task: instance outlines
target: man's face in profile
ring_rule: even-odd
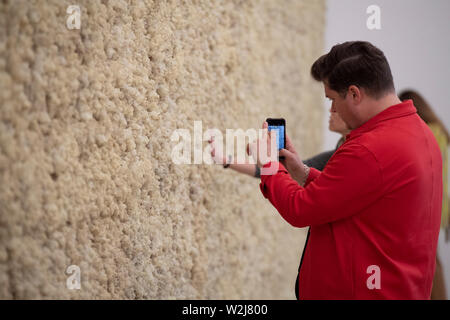
[[[337,112],[341,119],[346,123],[349,128],[352,128],[350,124],[351,124],[351,120],[353,117],[351,113],[351,109],[346,98],[341,97],[338,92],[331,89],[330,89],[326,83],[324,83],[325,95],[330,101],[331,99],[331,106],[330,111],[331,113],[336,112]]]

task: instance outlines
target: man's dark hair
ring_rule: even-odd
[[[337,91],[341,96],[345,96],[349,86],[353,85],[366,90],[367,94],[377,99],[388,93],[395,91],[392,74],[387,60],[382,51],[370,43],[361,41],[352,41],[333,46],[329,53],[322,56],[314,62],[311,68],[311,75],[315,80],[324,82],[328,85],[330,89]]]

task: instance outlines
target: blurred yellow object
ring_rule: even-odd
[[[439,124],[435,123],[430,123],[429,126],[433,133],[438,143],[441,150],[442,155],[443,167],[443,200],[441,220],[441,228],[446,229],[449,224],[449,214],[448,210],[449,205],[448,196],[448,150],[447,148],[448,144],[448,140],[445,132]]]

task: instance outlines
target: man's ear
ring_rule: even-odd
[[[353,85],[350,85],[348,89],[347,95],[349,95],[350,99],[353,100],[353,103],[358,104],[359,104],[362,98],[362,91],[357,86]]]

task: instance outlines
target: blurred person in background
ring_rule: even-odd
[[[411,90],[400,92],[399,98],[403,101],[408,100],[412,100],[417,110],[418,114],[431,129],[438,143],[442,153],[443,165],[443,198],[441,224],[441,230],[445,230],[446,236],[446,242],[448,242],[450,229],[449,224],[449,214],[448,181],[448,146],[450,139],[449,134],[442,122],[436,115],[430,106],[420,94]],[[431,300],[445,300],[447,299],[443,269],[439,256],[436,254],[436,266],[431,295]]]

